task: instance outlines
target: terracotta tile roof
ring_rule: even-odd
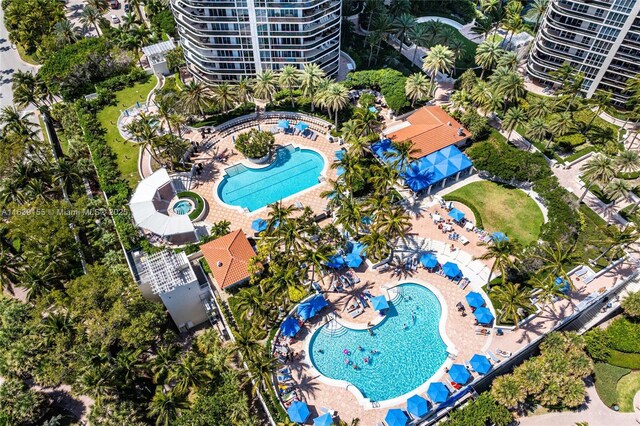
[[[405,120],[410,124],[387,135],[388,138],[395,142],[412,141],[417,152],[413,156],[413,158],[420,158],[446,147],[462,141],[470,136],[470,132],[463,128],[462,125],[441,108],[437,106],[425,106],[412,114]],[[462,128],[462,135],[458,134],[460,128]]]
[[[250,276],[248,269],[249,260],[256,255],[256,254],[241,228],[237,230],[215,240],[208,242],[200,247],[205,259],[209,265],[213,275],[220,289],[224,289],[246,279]]]

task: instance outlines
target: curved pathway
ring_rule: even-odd
[[[421,23],[433,21],[439,21],[443,23],[453,27],[458,30],[461,30],[464,26],[458,22],[448,18],[437,16],[424,16],[416,19],[416,23]]]

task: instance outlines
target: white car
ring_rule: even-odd
[[[120,22],[120,19],[115,15],[111,15],[111,19],[112,23],[117,24],[121,23]]]

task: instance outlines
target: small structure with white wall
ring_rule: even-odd
[[[148,61],[153,73],[157,76],[164,75],[168,75],[172,72],[170,72],[166,58],[166,53],[176,48],[176,46],[173,40],[169,38],[169,40],[143,47],[142,50]]]

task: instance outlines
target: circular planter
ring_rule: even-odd
[[[189,219],[193,222],[196,222],[200,220],[206,215],[207,209],[207,205],[205,200],[198,194],[194,192],[190,191],[184,191],[177,194],[178,200],[187,200],[191,202],[194,208],[188,214]]]
[[[251,158],[247,157],[247,159],[251,162],[255,164],[260,164],[258,165],[266,164],[271,158],[272,153],[270,150],[265,156],[258,158]]]

